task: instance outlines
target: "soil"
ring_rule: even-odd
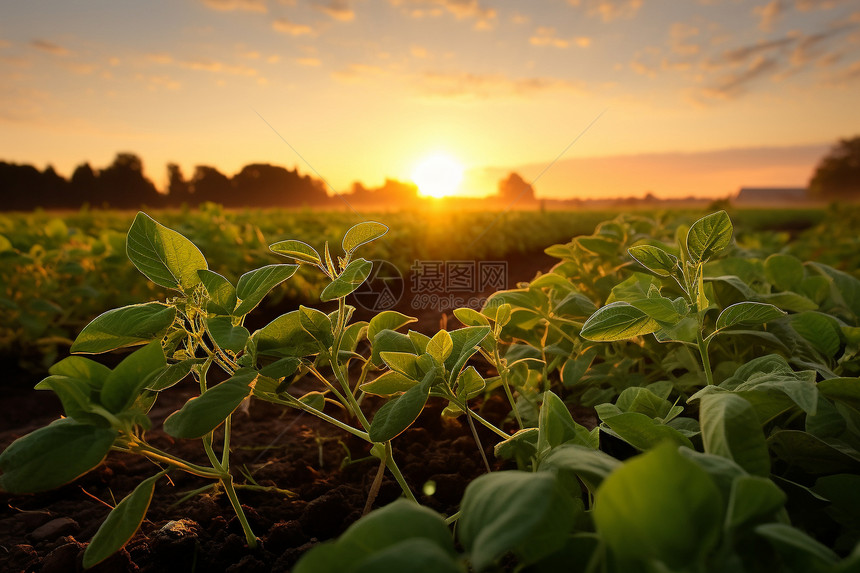
[[[361,516],[379,466],[365,442],[301,412],[253,400],[248,411],[234,415],[232,466],[238,482],[246,481],[236,472],[246,469],[258,484],[290,490],[280,494],[241,489],[237,492],[261,547],[248,549],[241,527],[224,493],[211,490],[182,501],[184,494],[212,483],[176,470],[159,481],[147,516],[140,529],[124,549],[89,571],[98,572],[288,572],[300,556],[313,545],[336,537]],[[138,457],[112,452],[103,464],[72,483],[54,491],[28,496],[0,495],[0,572],[68,573],[80,570],[83,551],[112,506],[130,492],[140,481],[159,471],[152,463]],[[432,399],[414,425],[392,441],[396,461],[420,502],[445,515],[455,514],[467,484],[486,472],[478,447],[464,418],[441,418],[442,404]],[[18,437],[49,423],[61,413],[59,401],[50,393],[22,389],[20,384],[0,386],[0,451]],[[161,396],[150,414],[154,428],[146,435],[152,444],[193,461],[206,462],[199,440],[173,440],[160,429],[163,419],[194,394],[178,386]],[[552,266],[554,259],[538,253],[509,260],[509,288]],[[494,424],[513,431],[506,399],[493,396],[476,409]],[[420,321],[413,328],[431,334],[454,318],[427,308],[418,312]],[[402,494],[399,486],[387,471],[372,507],[382,507]],[[478,424],[478,435],[494,470],[506,467],[492,456],[497,437]],[[416,311],[401,304],[398,310],[416,316]],[[12,373],[9,380],[20,381],[26,373]],[[269,309],[273,318],[286,309]],[[31,388],[38,378],[23,386]]]

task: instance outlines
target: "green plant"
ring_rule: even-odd
[[[0,454],[0,488],[11,493],[40,492],[58,487],[97,467],[111,450],[141,455],[162,468],[143,482],[114,508],[85,552],[84,566],[91,567],[124,545],[137,529],[145,515],[157,481],[169,471],[180,470],[211,481],[226,493],[252,548],[257,542],[237,497],[236,488],[274,490],[253,484],[235,484],[230,463],[233,412],[251,397],[303,410],[373,444],[372,452],[394,475],[408,498],[415,499],[392,457],[390,440],[415,419],[402,416],[415,392],[407,392],[384,407],[371,424],[358,404],[358,389],[375,363],[355,351],[361,339],[379,332],[389,333],[415,320],[395,312],[383,312],[368,322],[349,323],[354,309],[344,301],[369,275],[372,263],[354,256],[355,250],[387,233],[387,226],[371,221],[349,228],[342,241],[344,252],[335,265],[326,242],[323,257],[311,246],[294,239],[273,244],[270,249],[299,263],[317,266],[328,279],[319,299],[337,303],[337,309],[329,314],[305,306],[281,316],[253,334],[243,325],[245,318],[271,290],[295,274],[299,264],[270,264],[241,275],[236,284],[210,269],[201,251],[185,237],[139,212],[127,233],[127,254],[132,263],[154,283],[173,292],[165,301],[131,305],[108,311],[91,321],[79,334],[70,350],[77,354],[102,353],[142,344],[112,369],[86,357],[75,355],[56,363],[36,388],[53,390],[62,401],[65,417],[17,440]],[[175,438],[199,440],[210,465],[195,464],[152,445],[145,437],[151,423],[148,414],[159,395],[190,376],[200,392],[164,420],[164,431]],[[454,347],[448,345],[435,350],[435,341],[422,364],[430,363],[421,388],[428,391]],[[454,332],[457,347],[451,359],[464,363],[481,337],[472,330],[466,339]],[[308,374],[321,383],[324,390],[295,397],[288,392],[293,381]],[[323,412],[328,401],[336,401],[356,426]],[[354,386],[347,375],[352,360],[363,362],[360,379]],[[437,341],[452,342],[445,332]],[[389,363],[397,364],[396,359],[383,352]],[[417,373],[414,363],[404,374]]]

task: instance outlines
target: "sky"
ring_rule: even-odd
[[[743,186],[804,186],[819,160],[839,139],[860,135],[860,0],[355,0],[11,0],[0,6],[0,160],[53,167],[66,177],[82,162],[105,168],[121,150],[139,154],[148,177],[163,186],[168,162],[178,163],[188,177],[197,164],[213,165],[229,176],[253,162],[280,164],[325,180],[333,192],[347,191],[356,180],[377,187],[388,177],[407,181],[424,158],[445,153],[467,170],[458,193],[481,195],[495,192],[497,181],[513,170],[532,183],[539,197],[696,196],[723,197]]]

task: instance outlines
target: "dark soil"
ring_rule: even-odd
[[[247,548],[242,530],[225,495],[211,490],[177,504],[184,494],[211,483],[176,470],[158,482],[150,509],[139,531],[123,550],[91,570],[95,572],[276,572],[289,571],[303,552],[322,541],[336,537],[361,516],[379,465],[364,442],[307,414],[254,400],[248,411],[235,414],[231,464],[238,483],[247,483],[238,470],[248,470],[259,485],[288,489],[291,495],[240,489],[238,495],[261,546],[257,550]],[[112,506],[159,469],[143,458],[112,452],[104,463],[80,479],[57,490],[32,496],[0,495],[0,571],[56,573],[80,572],[83,551]],[[432,399],[415,424],[393,441],[395,459],[420,502],[447,516],[456,512],[466,485],[486,471],[478,448],[464,418],[441,418],[442,404]],[[0,387],[0,450],[21,436],[55,419],[62,410],[53,394],[4,385]],[[193,394],[189,384],[164,393],[152,410],[153,429],[146,435],[152,444],[193,461],[206,462],[199,440],[173,440],[159,429],[163,420]],[[509,289],[551,266],[554,260],[541,253],[509,260]],[[410,327],[431,334],[447,323],[455,324],[452,314],[426,309],[417,313],[402,304],[398,309],[407,314],[419,315],[420,322]],[[495,396],[479,406],[482,415],[498,425],[512,429],[507,420],[509,408],[505,399]],[[401,489],[387,471],[373,507],[381,507],[401,495]],[[503,466],[492,456],[497,437],[479,425],[478,432],[486,454],[496,470]],[[12,381],[26,376],[13,372]],[[277,308],[271,319],[285,310]]]

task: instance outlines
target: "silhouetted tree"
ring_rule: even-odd
[[[62,208],[77,207],[68,195],[69,184],[67,180],[61,176],[57,174],[53,167],[48,165],[41,175],[41,186],[42,204],[49,208]]]
[[[315,206],[324,204],[328,201],[328,197],[319,181],[314,180],[307,176],[300,176],[296,170],[288,170],[284,167],[267,164],[251,164],[246,166],[232,178],[232,183],[237,192],[233,206],[297,206],[308,205]]]
[[[29,210],[39,206],[43,206],[42,180],[41,173],[31,165],[20,165],[12,163],[0,162],[0,210]]]
[[[151,206],[156,206],[162,204],[162,197],[157,191],[153,183],[143,175],[143,166],[141,160],[136,154],[124,152],[117,154],[112,164],[99,172],[96,197],[99,203],[104,203],[112,207],[121,208],[136,208],[144,204]]]
[[[534,188],[529,184],[517,173],[511,173],[506,179],[500,180],[498,187],[499,197],[506,202],[531,202],[535,200]]]
[[[170,205],[177,206],[184,204],[191,206],[195,205],[191,191],[190,183],[186,181],[181,170],[180,166],[174,163],[168,163],[167,168],[168,178],[167,199]]]
[[[98,182],[97,174],[92,168],[89,163],[83,163],[76,167],[70,179],[69,194],[69,199],[72,206],[79,207],[87,203],[92,204],[94,199],[94,195]]]
[[[820,161],[809,184],[809,192],[810,196],[823,199],[855,199],[860,198],[860,135],[850,139],[843,139]]]
[[[189,182],[190,191],[194,198],[194,203],[198,204],[206,201],[218,203],[224,205],[231,204],[234,200],[233,188],[229,178],[213,167],[204,165],[199,165],[195,167],[195,171]]]

